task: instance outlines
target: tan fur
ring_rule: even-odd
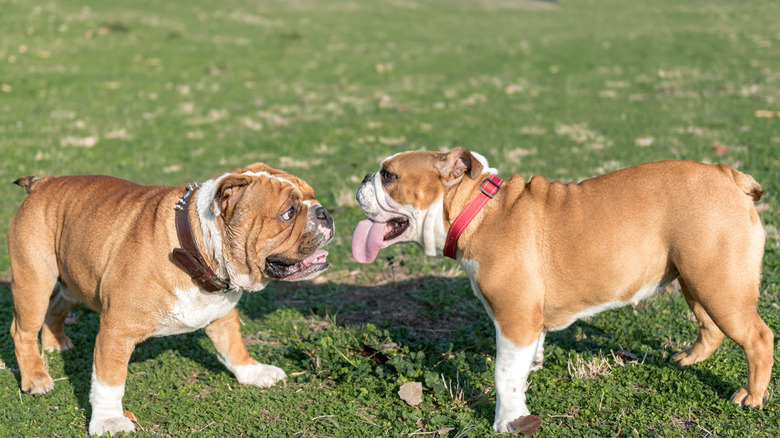
[[[37,345],[37,336],[43,325],[41,341],[44,350],[60,350],[73,346],[62,329],[66,313],[81,302],[100,313],[100,328],[95,345],[94,364],[97,379],[107,386],[124,385],[127,364],[135,345],[152,335],[168,316],[177,300],[176,290],[195,288],[196,283],[170,259],[170,253],[179,246],[174,219],[174,206],[186,190],[185,186],[144,186],[108,176],[68,176],[64,177],[22,178],[16,182],[29,192],[10,225],[8,239],[11,261],[14,314],[11,330],[21,376],[21,389],[26,392],[44,393],[52,389],[53,382],[42,362]],[[303,201],[318,205],[311,187],[298,178],[260,163],[242,169],[236,169],[223,179],[213,202],[220,207],[216,225],[222,240],[223,256],[235,272],[258,284],[264,284],[271,279],[265,269],[265,259],[271,255],[298,261],[324,244],[331,237],[318,234],[309,223],[312,217]],[[233,309],[207,326],[206,331],[220,354],[234,366],[256,363],[249,357],[240,335],[237,310]],[[215,272],[227,275],[213,252],[207,251],[195,200],[199,189],[192,197],[188,211],[195,239],[207,262]],[[292,205],[299,205],[300,211],[291,223],[283,223],[278,217]],[[265,172],[292,182],[285,184],[274,178],[240,175],[245,172]]]
[[[760,407],[765,404],[773,360],[773,334],[756,312],[764,233],[753,204],[763,193],[759,184],[750,176],[723,165],[710,165],[687,161],[660,161],[631,167],[577,183],[564,184],[536,176],[526,182],[519,174],[508,179],[495,198],[477,216],[459,240],[460,260],[478,260],[479,269],[476,281],[503,334],[517,346],[530,346],[544,329],[563,328],[588,309],[614,302],[629,303],[639,290],[680,278],[687,301],[700,323],[700,336],[690,349],[674,357],[682,366],[705,360],[727,335],[745,351],[749,369],[747,386],[734,394],[733,401],[739,404]],[[479,191],[479,185],[487,175],[467,176],[450,188],[448,172],[457,161],[450,155],[431,152],[406,152],[385,161],[383,167],[398,175],[396,180],[382,188],[396,203],[426,210],[441,198],[445,230]],[[450,154],[462,156],[465,150],[459,148]]]

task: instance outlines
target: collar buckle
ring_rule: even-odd
[[[491,199],[497,194],[501,187],[499,182],[493,180],[494,177],[489,177],[484,180],[480,188],[481,192],[487,196]],[[490,185],[494,186],[491,189]],[[490,189],[492,191],[487,191]]]
[[[493,175],[484,180],[480,186],[481,194],[471,201],[452,223],[446,237],[445,245],[443,249],[443,255],[453,259],[457,259],[457,244],[461,235],[469,224],[490,199],[492,199],[499,192],[501,185],[505,182],[499,176]]]

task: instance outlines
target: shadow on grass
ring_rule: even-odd
[[[467,350],[476,354],[495,356],[495,329],[480,301],[476,299],[466,278],[435,277],[420,277],[374,286],[362,286],[333,283],[317,285],[309,283],[300,284],[276,283],[258,299],[241,300],[240,310],[251,317],[259,317],[279,307],[295,308],[304,314],[313,313],[321,317],[334,317],[339,326],[371,324],[389,331],[394,340],[436,356],[448,351]],[[682,370],[664,351],[669,347],[664,345],[667,334],[647,329],[632,330],[631,344],[620,345],[613,339],[615,335],[590,322],[578,321],[567,329],[549,333],[544,344],[547,350],[561,349],[565,355],[604,353],[637,347],[650,350],[640,366],[678,371]],[[733,383],[725,380],[705,367],[694,366],[684,369],[727,400],[737,388]],[[492,405],[483,413],[488,418],[493,418]],[[687,341],[693,341],[697,335],[694,330]],[[559,357],[562,367],[566,369],[566,359]],[[584,339],[580,339],[580,334],[585,334]]]
[[[250,319],[260,319],[281,308],[292,308],[305,315],[312,314],[333,320],[340,326],[362,326],[370,324],[389,332],[394,341],[436,357],[449,351],[468,350],[473,354],[491,356],[495,354],[493,325],[479,301],[473,295],[467,279],[444,277],[418,277],[374,286],[365,286],[336,283],[275,283],[262,292],[245,295],[238,304],[240,312]],[[99,315],[81,306],[73,314],[78,323],[65,327],[76,348],[62,353],[63,370],[73,387],[79,406],[91,414],[89,398],[93,348],[99,325]],[[131,363],[154,359],[166,351],[175,351],[178,355],[191,360],[213,373],[228,372],[217,360],[212,348],[205,348],[201,342],[205,336],[201,330],[193,333],[146,340],[137,346],[131,358]],[[607,351],[622,348],[611,340],[611,334],[588,322],[581,321],[564,331],[550,333],[545,341],[546,348],[556,347],[566,354],[591,354],[598,350]],[[643,366],[680,369],[670,360],[662,358],[664,347],[660,336],[649,336],[641,330],[635,339],[635,345],[644,345],[653,349]],[[687,370],[727,399],[736,388],[701,366]],[[0,327],[9,328],[12,320],[12,303],[9,284],[0,285]],[[0,343],[0,359],[14,372],[18,383],[20,378],[10,336],[5,335]],[[473,406],[479,414],[487,418],[494,416],[492,402]]]

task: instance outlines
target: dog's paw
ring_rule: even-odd
[[[682,351],[673,355],[672,358],[679,366],[685,366],[689,365],[693,363],[690,357],[687,352],[688,351]]]
[[[31,394],[44,394],[50,391],[54,388],[54,382],[46,370],[39,370],[41,371],[34,372],[27,375],[23,375],[21,384],[21,388],[23,392]]]
[[[42,349],[47,352],[60,351],[65,351],[73,348],[74,346],[73,342],[66,335],[61,338],[51,337],[44,337],[43,335],[41,341]]]
[[[742,407],[751,407],[755,408],[762,409],[764,404],[768,401],[769,397],[769,393],[765,391],[763,395],[759,397],[749,393],[746,387],[742,387],[733,394],[730,401]]]
[[[498,433],[501,433],[510,432],[513,430],[509,425],[510,421],[502,420],[496,418],[493,425],[493,429]]]
[[[279,381],[287,377],[285,372],[279,368],[271,365],[257,363],[252,365],[236,366],[234,369],[234,373],[239,383],[249,385],[254,385],[260,387],[270,387],[274,385]]]
[[[119,417],[103,418],[92,418],[89,427],[89,434],[101,436],[109,433],[115,435],[121,432],[130,433],[135,432],[135,425],[131,420],[123,416]]]
[[[523,406],[522,408],[511,411],[503,411],[499,406],[493,425],[494,430],[499,433],[512,432],[518,430],[518,421],[522,422],[522,420],[533,416],[528,412],[528,409]]]
[[[498,433],[511,432],[515,432],[520,435],[530,436],[537,432],[538,429],[541,424],[541,418],[534,415],[525,415],[503,424],[494,423],[494,428]]]
[[[679,366],[686,366],[694,364],[703,361],[708,357],[701,357],[697,355],[693,355],[690,348],[689,350],[679,352],[673,355],[672,358]]]

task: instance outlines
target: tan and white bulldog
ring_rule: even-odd
[[[536,176],[527,181],[517,174],[506,181],[464,230],[453,253],[466,272],[476,295],[481,299],[496,328],[497,350],[495,373],[497,403],[493,428],[500,432],[512,430],[511,421],[529,415],[524,392],[529,372],[543,360],[542,347],[546,330],[562,330],[576,320],[650,296],[658,287],[678,278],[685,298],[698,321],[700,334],[691,347],[673,357],[682,366],[706,360],[727,335],[747,354],[748,384],[734,393],[731,400],[738,405],[760,407],[769,399],[767,389],[773,363],[773,335],[756,310],[765,233],[753,204],[763,195],[759,184],[750,176],[723,165],[710,165],[687,161],[663,161],[639,165],[573,184],[564,184]],[[371,263],[381,248],[399,242],[416,242],[428,256],[442,256],[449,229],[461,211],[481,194],[484,179],[497,173],[482,156],[459,147],[448,154],[433,152],[405,152],[383,160],[380,171],[367,175],[357,193],[357,200],[369,219],[357,225],[353,237],[353,256],[360,262]]]
[[[10,225],[8,239],[11,262],[14,315],[11,329],[24,392],[40,394],[53,390],[53,382],[42,360],[37,343],[39,330],[43,350],[63,350],[74,346],[62,328],[67,313],[82,302],[100,314],[100,327],[95,344],[90,400],[92,412],[88,433],[96,435],[134,431],[134,424],[123,415],[122,403],[128,362],[136,344],[150,337],[184,333],[204,328],[225,367],[234,373],[239,383],[267,387],[286,377],[282,369],[253,361],[242,341],[236,305],[243,292],[261,291],[271,280],[302,280],[314,278],[328,267],[327,252],[319,249],[334,237],[333,219],[315,198],[313,189],[303,180],[258,162],[193,186],[145,186],[107,176],[24,177],[16,181],[29,192]]]

